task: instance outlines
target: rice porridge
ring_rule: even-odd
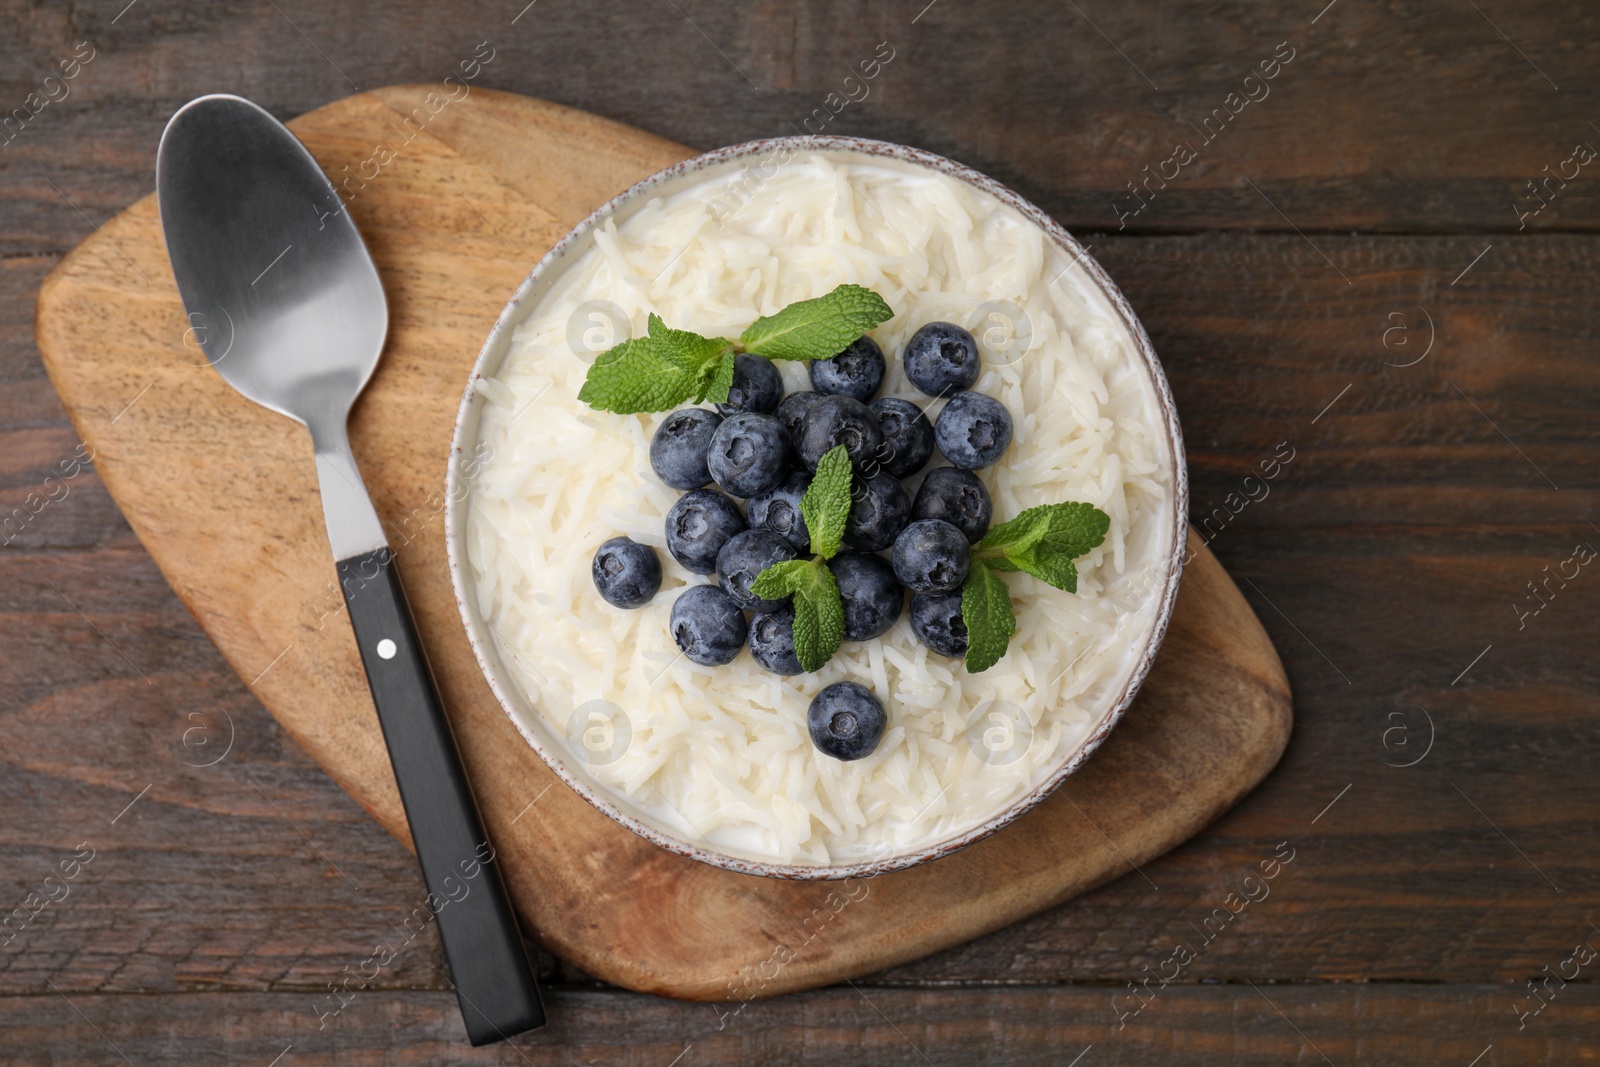
[[[1090,278],[1032,222],[987,193],[953,177],[845,151],[802,153],[730,207],[721,178],[706,178],[649,201],[619,224],[609,218],[520,323],[498,374],[478,379],[480,464],[465,502],[463,555],[468,591],[507,670],[558,747],[566,769],[615,806],[677,839],[755,862],[807,866],[873,861],[948,840],[1001,814],[1079,749],[1127,686],[1157,620],[1172,546],[1177,476],[1157,388],[1123,322]],[[761,668],[747,648],[726,666],[705,667],[682,656],[668,628],[677,594],[708,579],[685,569],[665,550],[663,519],[680,495],[651,470],[651,437],[668,412],[621,415],[593,409],[576,398],[595,355],[570,340],[587,304],[614,304],[636,338],[653,312],[674,327],[730,338],[785,305],[824,294],[845,282],[873,289],[895,313],[872,332],[889,364],[880,396],[907,398],[935,418],[946,401],[929,399],[908,382],[898,354],[919,325],[938,319],[967,326],[978,339],[983,369],[974,389],[1003,401],[1015,423],[1005,461],[981,470],[997,524],[1036,504],[1088,501],[1111,519],[1103,543],[1079,560],[1075,595],[1021,572],[1007,575],[1017,627],[1005,656],[980,674],[923,646],[904,617],[882,637],[842,645],[819,671],[783,677]],[[849,763],[819,755],[807,734],[807,707],[821,688],[846,679],[868,687],[888,710],[887,732],[871,755]],[[661,592],[638,610],[619,611],[596,595],[589,571],[597,545],[620,534],[658,550]],[[776,362],[787,390],[810,389],[804,363]],[[913,494],[925,471],[906,479]]]

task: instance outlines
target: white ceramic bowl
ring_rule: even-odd
[[[1075,239],[1033,204],[992,179],[941,156],[891,143],[844,137],[795,137],[756,141],[712,151],[674,165],[636,184],[589,215],[536,264],[499,316],[472,370],[458,414],[447,479],[446,534],[451,575],[468,637],[491,689],[522,736],[562,780],[611,819],[665,849],[721,868],[763,876],[799,879],[842,879],[906,868],[942,856],[993,833],[1037,804],[1090,756],[1121,718],[1147,674],[1166,631],[1178,589],[1186,541],[1187,481],[1181,433],[1168,383],[1145,330],[1117,287]],[[620,224],[650,199],[749,167],[785,161],[805,152],[859,154],[880,165],[890,160],[966,182],[1000,201],[1037,226],[1068,260],[1079,264],[1122,322],[1153,383],[1174,466],[1171,522],[1156,618],[1127,683],[1083,739],[1034,788],[987,819],[944,840],[868,862],[820,866],[768,863],[723,853],[657,826],[644,813],[623,810],[612,796],[563,760],[564,748],[521,692],[478,611],[467,571],[465,528],[469,489],[460,458],[475,454],[482,403],[473,383],[481,376],[495,377],[512,346],[512,333],[570,265],[594,245],[594,232],[608,217]]]

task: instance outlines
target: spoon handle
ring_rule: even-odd
[[[515,916],[508,902],[492,847],[488,842],[401,585],[390,548],[386,546],[338,561],[336,566],[428,892],[427,905],[435,918],[469,1038],[475,1047],[544,1025],[544,1012]]]

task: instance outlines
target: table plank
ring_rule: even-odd
[[[1182,1067],[1280,1067],[1285,1063],[1441,1063],[1493,1067],[1527,1063],[1592,1064],[1600,1058],[1591,1036],[1600,1024],[1600,992],[1591,984],[1566,986],[1518,1032],[1515,994],[1502,988],[1474,986],[1236,986],[1167,987],[1119,1030],[1111,989],[1075,986],[969,990],[829,989],[747,1006],[686,1004],[636,995],[563,989],[547,993],[551,1025],[514,1043],[467,1049],[458,1014],[449,992],[369,994],[355,987],[338,1013],[313,993],[41,996],[0,998],[0,1017],[13,1063],[69,1067],[118,1061],[111,1046],[141,1067],[217,1062],[265,1065],[277,1057],[303,1067],[355,1063],[395,1065],[597,1063],[650,1067],[760,1063],[777,1067],[864,1062],[880,1067],[1067,1065],[1079,1055],[1083,1064],[1135,1067],[1157,1062]]]
[[[189,97],[210,91],[241,91],[284,118],[372,86],[441,79],[486,41],[494,55],[476,82],[590,110],[701,148],[804,129],[901,141],[950,155],[1015,185],[1074,230],[1165,233],[1204,229],[1455,231],[1518,232],[1519,212],[1539,204],[1525,184],[1560,170],[1578,142],[1600,143],[1590,124],[1598,98],[1586,75],[1600,63],[1600,15],[1581,0],[1562,0],[1481,16],[1465,6],[1339,4],[1312,23],[1320,5],[1288,8],[1262,0],[1209,0],[1184,6],[1181,19],[1157,3],[1091,7],[936,4],[828,1],[802,6],[703,0],[686,8],[640,0],[596,10],[556,4],[529,9],[482,0],[453,3],[447,21],[425,0],[366,1],[348,5],[213,5],[179,14],[148,4],[117,18],[113,7],[22,19],[27,30],[0,42],[0,95],[22,100],[47,70],[86,40],[97,50],[60,103],[47,106],[4,151],[25,179],[0,187],[0,252],[63,250],[87,229],[73,205],[98,221],[152,189],[154,144],[168,115]],[[1589,171],[1567,165],[1577,174],[1527,226],[1592,232],[1600,224],[1600,200],[1585,185]],[[1164,187],[1159,174],[1180,141],[1197,154]],[[1244,85],[1249,72],[1292,52],[1270,82]],[[1149,182],[1145,207],[1134,215],[1129,184]],[[861,82],[859,65],[876,61],[877,77]]]

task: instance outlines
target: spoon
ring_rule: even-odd
[[[480,1046],[544,1024],[543,1010],[514,914],[511,910],[382,529],[351,452],[346,426],[349,410],[375,369],[388,331],[387,303],[376,267],[336,191],[310,153],[289,130],[256,104],[237,96],[209,94],[177,110],[162,135],[156,163],[161,222],[177,285],[209,363],[244,397],[301,423],[310,433],[329,540],[336,566],[470,1042]]]

